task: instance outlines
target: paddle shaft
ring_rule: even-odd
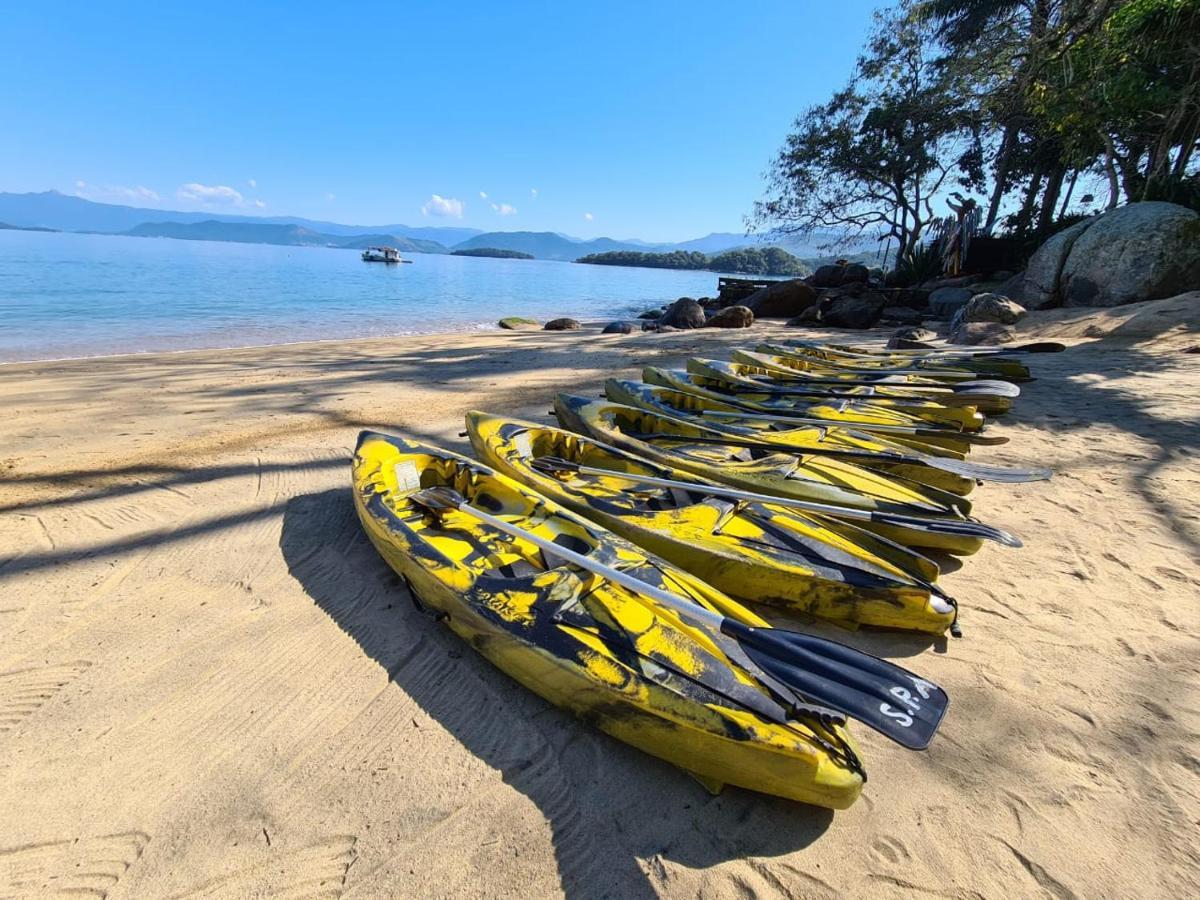
[[[547,552],[623,586],[638,594],[653,598],[683,615],[719,630],[727,618],[694,602],[650,584],[574,551],[482,511],[465,502],[455,504],[455,509],[473,517],[502,532],[527,541]]]

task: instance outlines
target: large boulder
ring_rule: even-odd
[[[872,327],[879,321],[886,303],[886,299],[877,294],[865,294],[858,296],[841,296],[828,301],[822,302],[820,310],[820,323],[824,326],[855,329],[864,329]]]
[[[843,267],[835,264],[827,264],[817,268],[808,279],[811,284],[815,287],[836,287],[842,283]]]
[[[851,263],[844,267],[841,277],[841,284],[845,284],[863,282],[868,282],[870,274],[868,267],[860,263]]]
[[[750,309],[756,318],[790,318],[798,315],[805,309],[816,304],[818,299],[817,291],[803,280],[795,280],[776,282],[753,293],[743,301],[743,305]]]
[[[637,315],[637,319],[650,320],[658,320],[665,310],[661,307],[655,309],[647,310]]]
[[[949,342],[954,344],[977,345],[995,345],[1014,341],[1015,333],[1011,328],[996,322],[964,322],[956,327],[949,336]]]
[[[804,310],[797,316],[792,318],[785,322],[785,326],[814,326],[820,324],[821,315],[819,306],[815,305]]]
[[[729,328],[746,328],[754,323],[754,314],[747,306],[735,305],[725,308],[715,313],[707,319],[706,325],[710,327]]]
[[[950,318],[972,298],[973,292],[965,286],[944,286],[931,291],[928,300],[929,309],[934,316],[940,318]]]
[[[658,320],[659,324],[681,329],[691,329],[704,327],[706,320],[706,314],[702,306],[694,299],[683,297],[672,303]]]
[[[630,334],[639,329],[639,325],[628,321],[614,321],[607,324],[602,331],[602,334]]]
[[[1058,306],[1060,302],[1058,290],[1059,280],[1065,263],[1076,241],[1097,219],[1088,218],[1052,236],[1040,246],[1030,259],[1021,281],[1020,293],[1011,295],[1017,297],[1027,309],[1040,309]]]
[[[563,317],[548,321],[544,326],[544,330],[556,331],[577,330],[581,328],[581,324],[578,321],[568,317]]]
[[[1074,242],[1060,275],[1059,290],[1065,306],[1088,306],[1111,307],[1133,302],[1160,299],[1200,288],[1200,214],[1181,206],[1163,202],[1139,202],[1111,211],[1097,218]]]
[[[995,293],[981,293],[971,298],[963,308],[963,322],[994,322],[1006,325],[1014,324],[1027,313],[1025,308],[1008,298]]]

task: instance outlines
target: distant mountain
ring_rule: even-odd
[[[493,248],[517,251],[530,254],[539,259],[573,261],[587,255],[604,252],[628,250],[643,251],[649,245],[603,238],[586,241],[551,232],[490,232],[475,236],[454,246],[453,250],[463,250]]]
[[[296,245],[358,247],[387,244],[407,252],[443,253],[448,249],[502,249],[525,253],[544,259],[572,261],[594,253],[633,251],[665,253],[677,250],[714,254],[736,249],[778,246],[798,257],[812,260],[877,252],[881,247],[872,237],[857,239],[833,252],[826,247],[840,237],[836,231],[822,232],[802,237],[776,233],[757,234],[717,233],[679,243],[647,242],[636,239],[616,240],[608,238],[585,240],[554,232],[483,232],[478,229],[455,227],[412,227],[401,224],[362,226],[283,216],[257,216],[151,209],[95,202],[53,191],[37,193],[0,193],[0,220],[15,227],[120,234]],[[170,229],[168,225],[202,226],[190,230]],[[226,230],[215,225],[233,226]]]
[[[339,236],[386,235],[434,241],[446,246],[460,242],[480,233],[479,229],[456,227],[412,227],[401,224],[367,226],[349,225],[295,217],[250,216],[207,212],[194,213],[171,210],[150,209],[95,202],[53,191],[37,193],[0,193],[0,220],[19,226],[39,226],[68,231],[85,231],[105,233],[125,233],[146,222],[197,223],[211,221],[260,225],[294,225],[322,234]]]
[[[0,222],[0,230],[16,230],[42,232],[57,232],[57,229],[35,226],[26,226],[14,225],[3,222]]]
[[[355,249],[381,245],[393,246],[402,251],[428,253],[444,253],[448,250],[437,242],[413,239],[391,234],[369,234],[353,237],[318,232],[298,225],[228,222],[209,220],[192,223],[168,222],[149,222],[140,224],[123,233],[130,236],[170,238],[187,240],[259,243],[292,246],[320,246]]]

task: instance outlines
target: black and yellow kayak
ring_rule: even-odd
[[[555,399],[555,413],[562,426],[671,468],[682,469],[707,480],[728,484],[754,493],[815,502],[872,512],[922,518],[946,524],[944,529],[924,529],[876,519],[862,526],[911,547],[937,549],[962,556],[977,552],[986,538],[1017,546],[1008,534],[967,518],[971,505],[968,499],[924,486],[903,483],[867,469],[837,459],[781,451],[738,439],[695,423],[612,402],[562,394]]]
[[[806,388],[813,387],[836,391],[852,386],[868,386],[881,396],[927,400],[949,406],[971,405],[986,415],[999,415],[1010,411],[1021,389],[1007,380],[981,379],[947,382],[919,375],[861,372],[850,372],[828,366],[821,360],[786,354],[783,349],[769,345],[761,345],[754,351],[735,349],[730,352],[731,362],[761,368],[773,384]]]
[[[784,448],[843,449],[855,455],[849,461],[882,472],[893,478],[903,479],[965,496],[977,486],[975,478],[920,463],[902,462],[886,458],[916,452],[954,461],[966,461],[964,453],[913,440],[907,443],[831,423],[817,424],[740,409],[732,405],[693,394],[639,382],[608,378],[605,384],[605,395],[611,401],[682,419],[700,422],[707,427],[738,437],[777,443]],[[857,454],[876,453],[876,458]]]
[[[999,445],[1009,441],[1005,436],[980,433],[982,427],[968,431],[952,423],[934,424],[896,410],[858,400],[809,398],[777,395],[764,392],[729,392],[719,380],[706,378],[683,370],[647,367],[642,370],[643,381],[651,386],[667,388],[756,414],[790,418],[802,424],[844,425],[916,446],[932,445],[965,454],[973,445]]]
[[[727,593],[746,601],[781,607],[845,625],[869,625],[942,634],[954,621],[956,608],[952,600],[930,583],[939,575],[935,562],[848,522],[796,511],[768,502],[749,502],[722,498],[720,488],[695,477],[558,428],[471,411],[466,425],[475,453],[488,465],[677,565]]]
[[[764,346],[785,348],[784,352],[823,360],[826,364],[846,371],[873,372],[889,371],[894,373],[910,371],[927,377],[949,380],[978,378],[982,375],[1016,381],[1030,380],[1030,371],[1024,363],[1003,354],[1002,347],[999,353],[970,353],[968,348],[963,348],[958,352],[936,351],[887,351],[866,353],[840,345],[796,340],[787,340]]]
[[[969,429],[980,427],[984,424],[984,418],[974,405],[949,405],[916,397],[887,396],[868,385],[855,385],[836,390],[826,390],[800,385],[771,384],[769,370],[762,367],[702,358],[690,358],[686,364],[687,372],[707,379],[720,390],[733,395],[742,394],[758,395],[764,393],[769,396],[826,399],[865,400],[874,405],[896,410],[931,423]]]
[[[555,705],[574,711],[618,739],[690,771],[712,790],[726,783],[826,807],[847,808],[859,796],[865,776],[859,755],[845,727],[848,714],[914,750],[927,745],[947,703],[940,688],[895,666],[830,641],[774,629],[729,597],[476,461],[414,441],[364,431],[352,462],[353,500],[366,533],[383,558],[406,582],[415,599],[500,669]]]

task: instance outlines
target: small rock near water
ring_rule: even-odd
[[[709,317],[706,323],[707,327],[732,328],[744,328],[754,324],[754,314],[748,307],[740,305],[733,305],[720,310]]]
[[[660,307],[655,309],[648,310],[638,314],[637,318],[645,320],[656,320],[661,317],[665,309]]]
[[[498,323],[500,328],[510,330],[542,330],[542,325],[538,321],[521,317],[508,317],[500,319]]]
[[[703,328],[706,321],[705,311],[697,301],[691,298],[683,297],[671,304],[659,319],[660,326],[664,325],[682,329]]]
[[[743,305],[750,309],[756,318],[789,318],[799,315],[804,309],[816,305],[818,298],[816,290],[803,280],[797,279],[776,282],[753,293],[743,301]]]
[[[841,276],[841,285],[860,282],[868,282],[870,275],[870,271],[866,265],[858,263],[851,263],[844,267]]]
[[[887,343],[887,349],[926,349],[933,346],[930,342],[938,337],[935,332],[919,327],[905,327],[896,330]]]
[[[1006,325],[1013,325],[1026,314],[1025,308],[1007,297],[994,293],[982,293],[974,296],[963,306],[963,321],[968,322],[994,322]]]
[[[602,331],[603,334],[630,334],[638,330],[639,325],[628,321],[614,321],[607,324]]]
[[[556,331],[575,330],[581,328],[581,324],[576,320],[566,317],[549,320],[544,326],[544,330]]]
[[[996,345],[1013,341],[1016,333],[1010,328],[997,322],[965,322],[954,329],[949,338],[950,342],[955,344],[976,345]]]

